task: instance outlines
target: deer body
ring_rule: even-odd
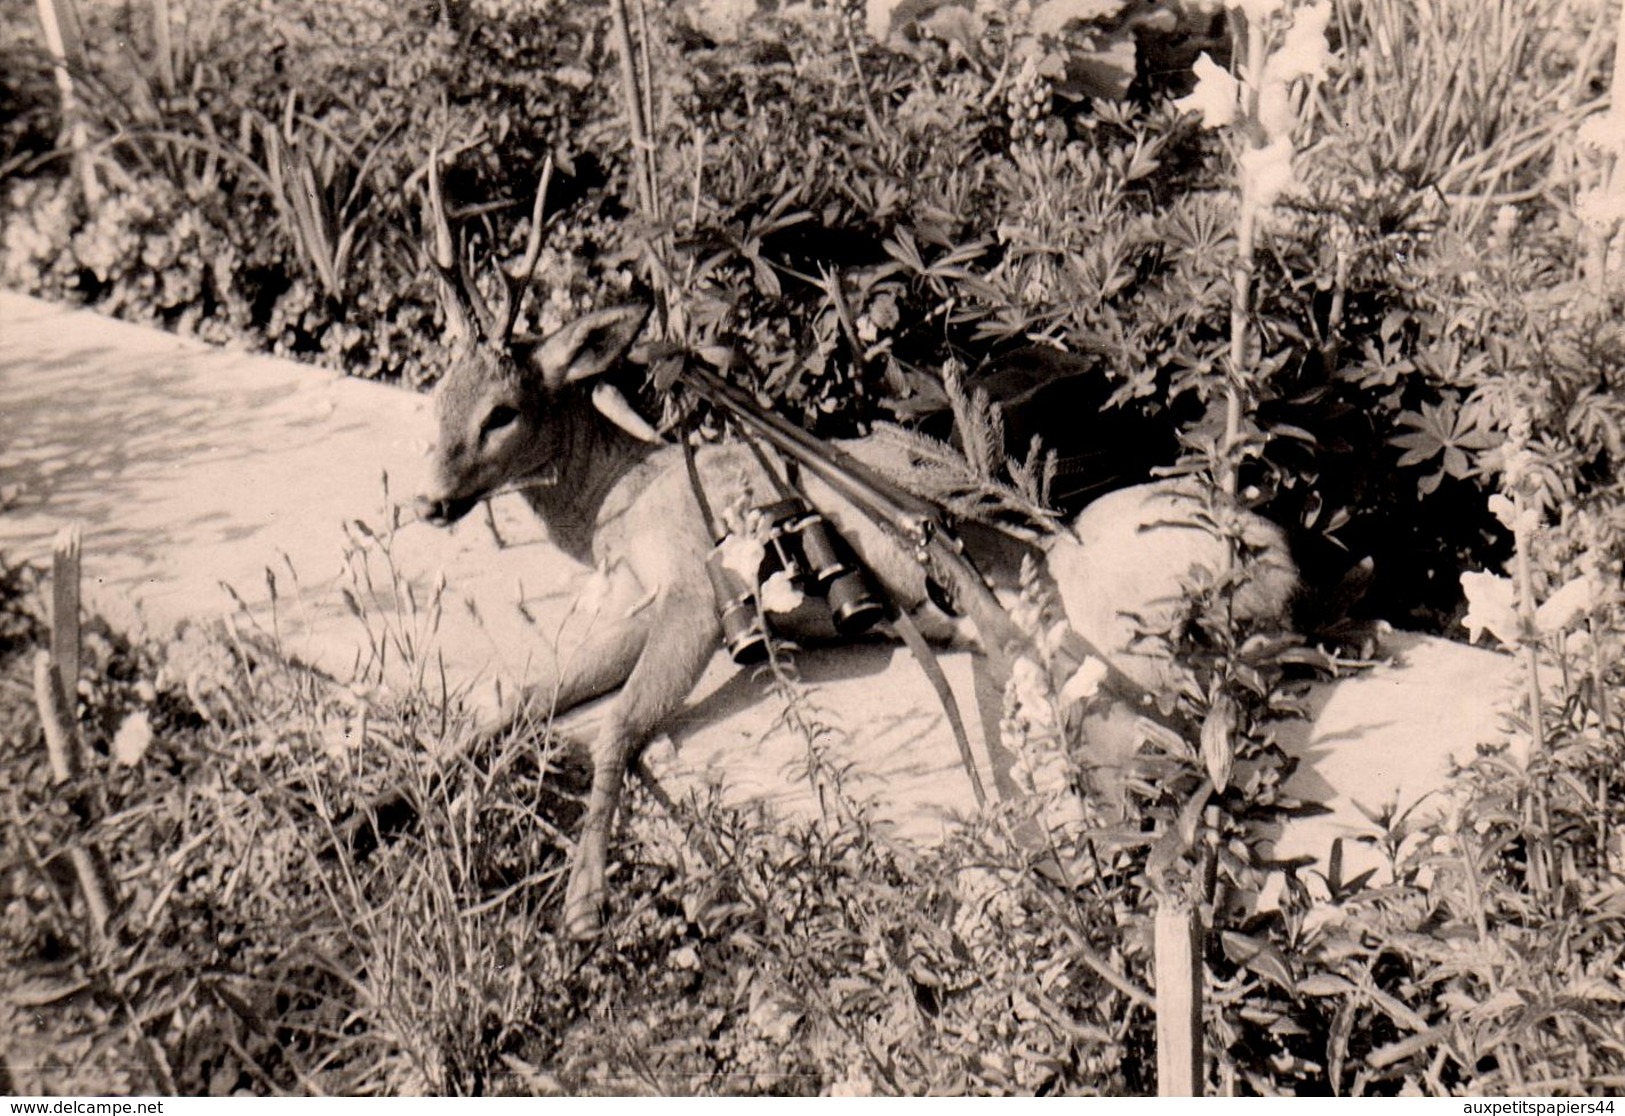
[[[553,676],[531,686],[508,715],[559,712],[619,687],[592,744],[593,779],[566,895],[565,926],[573,934],[595,930],[604,896],[608,846],[625,774],[633,755],[685,701],[720,643],[716,604],[704,563],[713,545],[678,446],[655,447],[630,435],[594,408],[586,382],[617,363],[640,329],[647,311],[635,306],[592,314],[538,344],[518,344],[508,354],[484,350],[459,362],[438,389],[439,434],[433,488],[419,503],[424,519],[447,525],[497,491],[519,487],[561,550],[596,567],[614,583],[608,597],[641,605],[596,625]],[[1164,487],[1103,500],[1104,511],[1085,510],[1077,525],[1082,537],[1063,533],[1048,544],[1047,559],[1074,627],[1144,686],[1166,682],[1167,660],[1133,653],[1134,629],[1119,618],[1122,611],[1145,613],[1159,600],[1176,600],[1192,562],[1219,568],[1225,544],[1205,531],[1169,525],[1178,518],[1177,497]],[[963,629],[929,602],[925,573],[910,551],[816,478],[805,477],[806,497],[839,529],[871,574],[932,639],[954,639]],[[726,445],[698,449],[695,463],[713,509],[761,505],[778,498],[774,484],[746,446]],[[1270,616],[1283,610],[1296,579],[1279,532],[1253,517],[1249,538],[1269,554],[1248,611]],[[1013,582],[1019,565],[1006,555],[976,556],[995,582]],[[864,439],[842,446],[871,464],[882,450]]]

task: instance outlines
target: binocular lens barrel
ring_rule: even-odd
[[[814,514],[807,517],[799,529],[802,555],[813,579],[821,584],[842,573],[846,568],[835,545],[830,526],[822,516]]]
[[[861,574],[852,569],[836,576],[827,584],[826,597],[832,619],[838,631],[844,635],[853,636],[867,631],[885,617],[885,608],[871,593]]]
[[[837,631],[849,637],[866,632],[886,616],[886,605],[872,593],[862,571],[846,560],[846,552],[831,524],[799,499],[787,498],[759,509],[764,519],[772,525],[757,581],[749,582],[723,563],[721,544],[707,558],[707,568],[715,596],[725,645],[735,663],[752,666],[765,660],[769,651],[767,628],[756,598],[757,582],[774,573],[783,572],[824,598]]]
[[[813,512],[800,523],[796,531],[805,563],[816,583],[822,588],[837,630],[847,636],[862,634],[884,618],[886,608],[872,594],[861,572],[845,561],[838,546],[833,528],[822,515]]]
[[[755,598],[754,587],[746,584],[738,574],[723,563],[719,547],[707,557],[707,571],[713,587],[724,643],[733,661],[740,665],[754,665],[765,661],[768,653],[767,635],[761,613]]]

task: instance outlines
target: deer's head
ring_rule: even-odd
[[[545,199],[553,165],[546,163],[537,193],[525,258],[513,274],[498,265],[502,299],[495,308],[487,304],[469,273],[470,247],[454,234],[442,194],[440,165],[444,157],[438,148],[429,153],[424,226],[432,233],[431,259],[458,354],[437,392],[438,432],[429,491],[418,499],[419,515],[441,527],[457,521],[483,499],[502,490],[559,483],[564,451],[578,412],[590,402],[618,425],[646,440],[656,437],[614,388],[604,383],[590,393],[581,384],[618,364],[650,314],[646,304],[622,306],[591,313],[542,339],[512,336],[522,298],[530,283],[540,254]]]
[[[570,424],[580,409],[596,405],[625,427],[634,420],[612,412],[626,403],[600,390],[589,395],[584,383],[617,364],[640,331],[650,310],[645,304],[605,309],[585,316],[543,339],[467,345],[437,390],[438,437],[433,456],[432,489],[419,500],[419,515],[441,527],[460,519],[481,500],[501,490],[570,482],[560,474],[573,430]]]

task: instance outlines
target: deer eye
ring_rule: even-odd
[[[484,437],[513,424],[519,417],[519,413],[515,408],[505,405],[497,405],[491,409],[485,417],[481,425],[481,436]]]

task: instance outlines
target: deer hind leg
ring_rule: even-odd
[[[581,837],[574,854],[565,896],[564,929],[572,937],[588,937],[597,931],[606,896],[605,878],[608,848],[628,766],[635,753],[687,698],[719,643],[719,634],[710,596],[687,588],[663,590],[655,603],[646,642],[618,697],[614,701],[592,746],[593,775]]]

